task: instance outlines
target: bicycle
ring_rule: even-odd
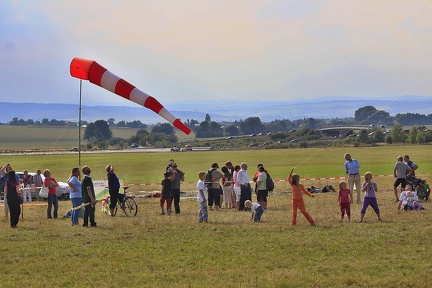
[[[127,195],[127,194],[126,190],[130,187],[126,186],[121,187],[124,189],[124,194],[123,201],[118,200],[116,206],[114,207],[114,211],[112,216],[115,216],[117,214],[117,210],[122,210],[126,216],[130,217],[134,217],[137,215],[138,209],[138,205],[133,194],[132,196]],[[105,213],[106,215],[111,216],[110,210],[109,207],[111,202],[110,200],[110,196],[109,196],[102,200],[102,209]]]

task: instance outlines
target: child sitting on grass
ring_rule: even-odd
[[[245,207],[250,208],[252,213],[250,219],[251,221],[253,218],[254,222],[259,222],[261,221],[261,217],[264,211],[263,207],[259,204],[255,202],[253,204],[250,200],[246,200],[244,204]]]

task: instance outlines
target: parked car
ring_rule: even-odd
[[[171,152],[179,152],[180,150],[180,148],[179,148],[175,146],[171,148]]]
[[[286,143],[286,141],[284,140],[280,140],[276,143],[281,144]]]
[[[68,184],[65,182],[57,181],[57,182],[59,185],[60,186],[56,188],[57,198],[59,198],[61,200],[65,200],[69,199],[70,193]],[[31,190],[31,192],[32,198],[36,199],[36,195],[37,191],[35,188],[35,190]],[[22,179],[24,174],[22,173],[24,172],[16,172],[16,176],[17,174],[19,177],[21,181]],[[29,175],[33,178],[34,175],[36,175],[36,173],[29,172]],[[41,175],[43,182],[45,178],[44,175]],[[32,183],[34,183],[33,179],[32,178]]]
[[[131,148],[137,148],[138,146],[138,144],[134,143],[132,143],[131,146]]]
[[[188,144],[185,145],[185,150],[188,151],[192,151],[192,146]]]

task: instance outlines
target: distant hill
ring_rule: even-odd
[[[174,106],[166,105],[167,110],[183,121],[194,119],[200,122],[204,120],[207,113],[211,116],[211,120],[219,122],[240,120],[255,116],[260,117],[262,122],[269,122],[276,119],[287,119],[294,120],[304,118],[328,119],[352,117],[357,109],[369,105],[387,112],[392,116],[398,113],[408,113],[431,114],[432,97],[422,96],[406,96],[393,99],[340,99],[292,101],[267,101],[241,102],[233,100],[229,102],[223,101],[216,102],[208,101],[201,101],[197,103],[188,102]],[[78,104],[66,104],[22,103],[0,102],[0,123],[6,123],[17,117],[24,120],[31,119],[40,121],[44,118],[62,120],[78,121]],[[82,119],[89,122],[104,119],[114,118],[117,122],[123,120],[128,122],[139,120],[146,124],[162,123],[166,121],[152,111],[140,106],[135,107],[125,106],[104,106],[82,106]]]

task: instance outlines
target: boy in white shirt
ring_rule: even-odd
[[[208,196],[205,184],[204,182],[206,174],[206,173],[202,171],[200,172],[199,173],[199,179],[197,183],[197,189],[198,191],[197,198],[200,205],[199,215],[199,223],[206,222],[208,222],[208,209],[207,204]]]
[[[264,211],[263,207],[259,204],[255,202],[253,204],[250,200],[246,200],[244,204],[245,207],[250,208],[252,213],[250,219],[251,221],[253,218],[254,222],[259,222],[261,221],[261,217]]]

